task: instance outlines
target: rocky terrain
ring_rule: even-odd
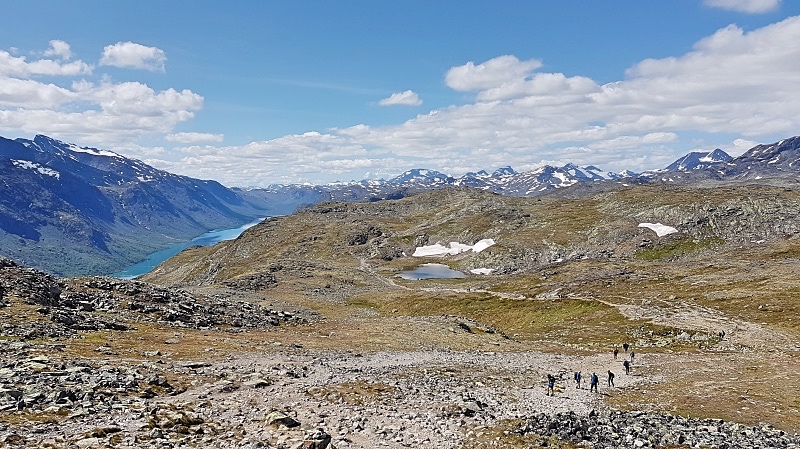
[[[390,202],[324,204],[253,227],[235,241],[185,251],[142,279],[131,281],[100,277],[63,279],[4,260],[0,263],[0,447],[146,447],[388,448],[659,447],[800,447],[800,402],[794,392],[800,361],[800,315],[796,300],[800,249],[797,193],[784,187],[736,186],[700,190],[658,186],[638,186],[574,200],[510,198],[470,189],[443,190]],[[442,257],[411,257],[416,246],[455,241],[469,244],[488,237],[497,242],[485,250]],[[463,279],[404,280],[394,275],[424,262],[444,263],[467,274]],[[662,236],[638,225],[644,221],[674,226],[678,232]],[[590,391],[590,374],[599,375],[598,392]],[[491,275],[469,274],[477,267],[494,269]],[[553,395],[548,394],[547,374],[555,377]],[[577,370],[584,375],[579,389],[573,379]]]

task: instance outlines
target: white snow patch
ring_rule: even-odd
[[[657,236],[661,237],[678,232],[676,228],[658,223],[641,223],[637,226],[640,227],[647,228],[653,230],[657,235]]]
[[[473,252],[478,253],[488,248],[488,247],[493,246],[496,242],[492,239],[482,239],[473,245],[472,250]]]
[[[440,257],[450,255],[456,255],[463,252],[470,251],[478,253],[495,244],[494,239],[483,239],[472,245],[468,245],[457,242],[450,242],[449,247],[436,243],[438,244],[417,247],[412,255],[414,257]]]
[[[471,268],[470,273],[474,274],[485,275],[490,275],[493,271],[494,273],[495,269],[489,268],[475,268],[477,269],[472,269]]]
[[[30,169],[34,170],[43,175],[50,176],[60,180],[60,174],[58,171],[42,166],[39,164],[31,161],[21,160],[12,160],[12,163],[17,167],[25,169]]]
[[[73,144],[69,145],[69,149],[74,152],[87,153],[98,156],[120,157],[119,155],[113,152],[105,150],[101,150],[89,148],[83,148]]]

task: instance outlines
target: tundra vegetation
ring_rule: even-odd
[[[711,187],[619,186],[579,198],[514,198],[466,188],[440,190],[389,201],[320,204],[252,227],[235,240],[187,249],[135,282],[96,278],[60,279],[7,263],[2,269],[5,296],[3,309],[0,426],[6,444],[49,444],[53,447],[95,443],[116,446],[325,447],[579,447],[591,441],[594,447],[679,447],[753,443],[797,448],[800,427],[800,401],[794,387],[800,367],[800,280],[800,193],[785,187],[733,185]],[[454,242],[473,244],[484,238],[497,242],[484,250],[443,257],[411,257],[418,246]],[[433,261],[468,274],[464,279],[404,280],[397,273]],[[572,372],[581,370],[587,382],[593,371],[600,376],[600,393],[575,388]],[[663,223],[679,231],[660,237],[639,223]],[[631,376],[623,372],[624,342],[636,353]],[[51,386],[42,379],[85,379],[83,386]],[[556,375],[556,396],[545,396],[547,373]],[[606,387],[606,371],[616,372],[615,387]],[[480,267],[494,269],[490,275],[469,274]]]

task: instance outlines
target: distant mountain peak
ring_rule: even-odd
[[[517,172],[510,166],[506,166],[499,168],[493,172],[492,176],[508,176],[517,174]]]
[[[695,170],[702,170],[708,168],[714,164],[728,162],[734,159],[724,151],[720,149],[716,149],[710,152],[691,152],[675,161],[667,167],[667,171],[682,172],[687,172]]]
[[[69,151],[73,153],[81,153],[96,156],[100,156],[113,157],[122,159],[124,157],[114,152],[107,150],[101,150],[96,148],[86,147],[81,147],[77,145],[65,142],[43,135],[36,135],[33,140],[33,142],[40,150],[53,153],[53,150],[62,151]]]
[[[451,177],[435,170],[417,168],[409,170],[387,182],[397,184],[412,183],[418,181],[432,180],[441,179],[441,180],[452,179]]]

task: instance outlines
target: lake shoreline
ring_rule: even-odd
[[[150,254],[141,261],[108,276],[124,279],[134,279],[151,271],[162,262],[178,254],[185,249],[194,246],[211,246],[222,241],[231,240],[236,238],[249,228],[263,222],[267,217],[263,217],[253,221],[239,226],[235,228],[221,229],[208,231],[190,240],[182,242],[175,243],[165,248]]]

